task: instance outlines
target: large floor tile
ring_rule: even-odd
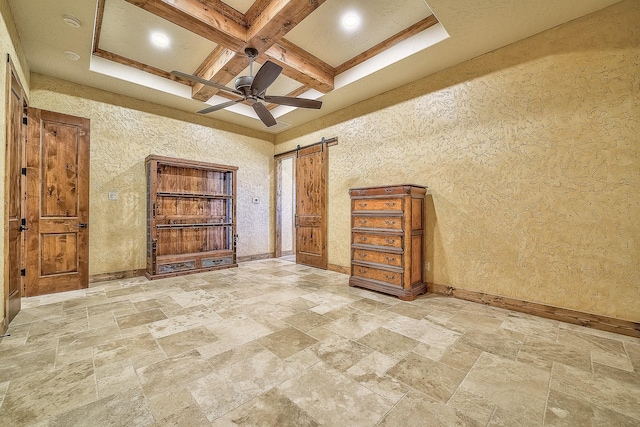
[[[134,390],[124,393],[111,395],[105,398],[84,405],[59,415],[49,421],[49,427],[59,427],[88,425],[101,426],[146,426],[152,424],[154,420],[144,396],[140,390]]]
[[[375,426],[392,407],[392,403],[374,393],[347,376],[325,365],[315,365],[300,376],[285,382],[276,388],[279,392],[308,414],[321,425],[332,426],[347,426],[354,427]]]
[[[607,426],[631,427],[640,425],[640,420],[616,412],[568,395],[555,390],[550,390],[545,419],[545,425],[557,427],[566,426],[594,427]]]
[[[32,371],[27,375],[19,379],[11,381],[1,407],[2,422],[9,426],[30,425],[53,417],[97,400],[96,387],[93,364],[89,361],[70,364],[59,370],[50,369],[42,371]]]
[[[550,370],[541,369],[531,365],[507,359],[485,352],[478,359],[460,386],[460,390],[479,396],[508,411],[521,414],[526,418],[542,423],[550,377]]]
[[[426,426],[435,427],[463,426],[472,427],[479,427],[485,425],[454,408],[447,406],[441,402],[436,401],[425,395],[412,390],[389,412],[378,426],[381,427],[422,427]]]
[[[609,409],[640,421],[640,386],[620,381],[610,377],[605,377],[564,365],[558,364],[553,366],[550,389],[601,407]]]
[[[253,400],[239,407],[214,421],[213,427],[271,427],[275,426],[282,427],[320,427],[321,425],[297,405],[288,398],[284,396],[276,389],[272,389]]]
[[[389,375],[394,378],[429,396],[436,401],[446,403],[451,397],[462,381],[465,377],[466,373],[451,367],[413,353],[412,353],[388,371]]]
[[[211,373],[213,369],[209,363],[201,357],[196,350],[176,356],[136,370],[146,396],[151,397],[171,390],[179,386],[189,383],[205,376]]]
[[[302,332],[294,328],[289,327],[261,338],[258,341],[260,344],[281,358],[285,359],[303,350],[316,343],[317,343],[317,340]]]
[[[219,370],[215,370],[210,374],[190,383],[188,387],[191,393],[210,421],[213,421],[241,405],[255,398],[275,386],[294,376],[296,372],[279,358],[269,351],[265,350],[257,354]]]

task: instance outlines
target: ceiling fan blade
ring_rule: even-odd
[[[189,74],[174,70],[170,73],[173,75],[179,77],[205,85],[217,88],[217,89],[233,93],[239,95],[243,96],[239,91],[230,88],[221,84],[204,79],[194,75]]]
[[[258,116],[264,124],[268,127],[278,124],[275,119],[269,111],[263,104],[259,102],[254,102],[253,107]]]
[[[243,97],[241,99],[230,101],[220,104],[208,107],[201,110],[197,111],[198,114],[206,114],[223,109],[232,105],[236,104],[236,103],[244,101]]]
[[[266,61],[258,71],[253,80],[251,87],[251,93],[254,95],[258,95],[264,92],[278,77],[282,71],[282,67],[270,61]]]
[[[279,96],[264,96],[264,100],[267,102],[284,105],[303,108],[320,109],[322,105],[322,101],[308,99],[302,98],[289,97]]]

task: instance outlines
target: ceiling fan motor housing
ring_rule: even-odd
[[[236,90],[240,91],[241,92],[246,96],[250,95],[250,90],[253,80],[253,76],[241,76],[237,78],[236,77],[235,84]]]

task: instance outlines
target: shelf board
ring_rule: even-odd
[[[232,226],[232,223],[226,222],[224,223],[202,223],[180,224],[156,224],[156,228],[160,229],[181,228],[198,228],[215,227]]]
[[[178,254],[162,255],[158,255],[156,259],[156,263],[177,262],[184,260],[190,260],[198,258],[219,257],[233,256],[233,252],[230,248],[210,251],[189,253]]]
[[[234,197],[231,195],[221,194],[199,193],[184,192],[164,191],[158,191],[155,195],[162,197],[179,197],[198,198],[221,199],[231,199]]]

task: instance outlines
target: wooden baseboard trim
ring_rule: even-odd
[[[640,338],[640,323],[593,314],[532,302],[519,300],[507,297],[498,296],[475,291],[467,290],[439,284],[428,283],[428,292],[449,296],[460,299],[534,315],[605,331]]]
[[[238,263],[242,262],[246,262],[260,260],[266,259],[273,258],[275,257],[275,253],[262,253],[264,254],[259,254],[251,255],[247,256],[237,257],[237,261]]]
[[[122,271],[109,273],[104,273],[92,275],[89,276],[89,283],[93,283],[106,281],[126,279],[135,277],[144,276],[146,271],[145,269],[139,269],[135,270]]]
[[[282,256],[286,256],[295,255],[295,251],[291,250],[289,251],[284,251],[282,252]]]
[[[327,269],[331,271],[337,272],[345,274],[350,274],[350,269],[351,268],[333,264],[328,264]]]

